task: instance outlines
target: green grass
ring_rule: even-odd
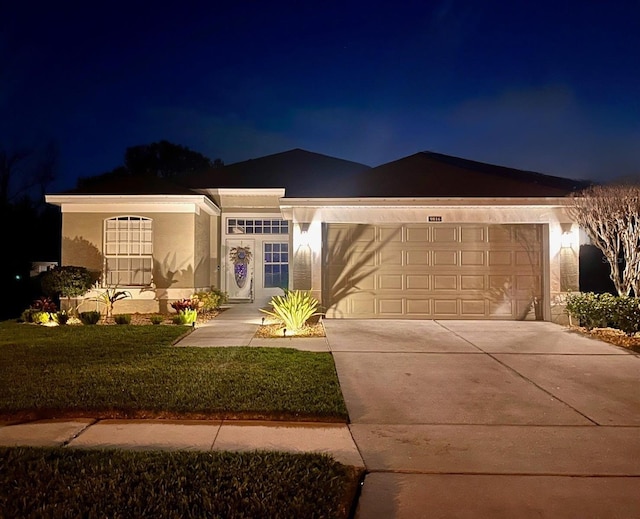
[[[347,412],[331,355],[281,348],[187,348],[170,346],[184,333],[184,328],[172,326],[64,326],[52,328],[4,321],[0,326],[0,418],[35,418],[81,416],[104,418],[158,417],[211,418],[249,418],[347,421]]]
[[[108,517],[112,518],[153,517],[284,518],[347,518],[361,474],[356,469],[342,465],[323,454],[293,454],[262,452],[244,453],[214,452],[204,453],[184,452],[83,450],[46,448],[0,448],[0,514],[4,517],[38,518],[43,517]]]

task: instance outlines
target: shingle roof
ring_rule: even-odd
[[[431,152],[421,152],[371,169],[360,176],[356,196],[374,197],[546,197],[563,196],[592,184],[586,181],[570,179],[483,163]]]
[[[68,194],[123,195],[185,195],[196,194],[193,190],[178,184],[174,181],[157,177],[149,176],[117,176],[108,174],[96,177],[90,177],[81,180],[77,188],[64,192]]]
[[[185,184],[194,188],[285,188],[287,197],[351,196],[359,173],[370,170],[370,166],[300,149],[294,149],[288,151],[232,164],[186,179]]]
[[[206,173],[175,179],[106,175],[87,179],[77,188],[66,193],[73,194],[195,194],[195,189],[212,188],[285,188],[285,196],[299,198],[383,197],[548,197],[563,196],[592,184],[587,181],[570,179],[473,161],[432,152],[422,152],[372,168],[366,165],[299,149],[287,151],[212,169]]]

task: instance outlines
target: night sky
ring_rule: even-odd
[[[296,148],[301,148],[374,166],[421,151],[432,151],[469,159],[572,178],[601,180],[640,174],[640,1],[431,1],[362,2],[304,1],[154,2],[139,8],[139,2],[25,2],[0,8],[0,144],[7,148],[25,145],[36,146],[54,138],[60,150],[59,180],[51,189],[73,188],[77,177],[100,174],[121,164],[126,147],[165,139],[229,163]]]

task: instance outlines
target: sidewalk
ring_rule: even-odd
[[[275,450],[289,452],[315,452],[331,454],[338,462],[359,467],[365,466],[346,424],[262,421],[198,420],[111,420],[77,419],[73,420],[41,420],[23,423],[0,422],[0,446],[52,446],[68,448],[111,448],[143,450],[147,449],[208,451],[215,450],[247,451],[256,450]],[[175,346],[213,347],[246,346],[275,347],[290,347],[310,351],[330,351],[326,338],[294,338],[269,339],[253,338],[263,320],[259,308],[267,302],[255,302],[244,304],[235,304],[224,310],[214,319],[198,326]]]
[[[144,450],[237,451],[272,450],[291,452],[313,452],[331,454],[338,462],[359,467],[365,467],[346,424],[334,424],[286,422],[202,420],[109,420],[77,419],[73,420],[44,420],[15,424],[0,423],[0,446],[21,446],[79,448],[87,449],[102,448]]]

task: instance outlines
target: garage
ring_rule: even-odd
[[[543,263],[542,258],[543,224],[461,224],[415,223],[399,225],[378,225],[329,223],[323,225],[322,296],[328,318],[477,319],[542,319],[542,297]]]

